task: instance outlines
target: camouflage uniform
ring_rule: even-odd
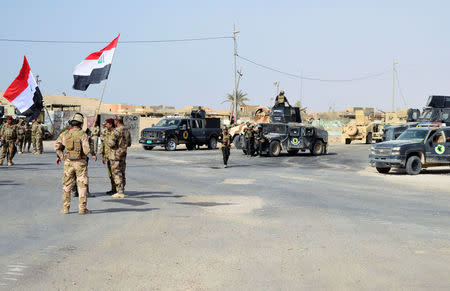
[[[258,130],[255,135],[256,143],[256,150],[260,156],[264,148],[266,143],[266,138],[263,132],[261,127],[258,127]]]
[[[291,106],[289,102],[285,96],[284,93],[285,95],[284,91],[280,91],[279,95],[276,97],[275,104],[274,106],[276,107],[281,105],[284,106],[285,106],[285,102],[286,103],[290,106]]]
[[[124,198],[124,190],[126,183],[126,179],[125,175],[126,165],[127,148],[131,145],[131,136],[129,131],[123,124],[119,124],[113,131],[111,137],[106,136],[105,141],[106,145],[111,149],[108,156],[111,163],[111,169],[115,184],[117,192],[114,197],[120,198]]]
[[[99,138],[100,130],[99,126],[95,125],[94,125],[91,130],[91,138],[94,146],[93,151],[96,155],[98,151],[98,142]]]
[[[254,133],[252,129],[252,127],[247,127],[244,133],[245,142],[246,146],[246,151],[248,156],[252,156],[254,153]]]
[[[18,151],[20,155],[21,153],[22,155],[24,146],[25,134],[26,127],[23,123],[23,120],[21,120],[17,126],[17,133],[18,147]]]
[[[27,149],[28,154],[30,152],[30,148],[32,141],[32,135],[31,126],[27,121],[24,126],[25,128],[24,140],[22,150],[22,152],[25,152],[26,147]]]
[[[230,155],[231,140],[231,136],[227,131],[222,134],[221,141],[222,144],[221,149],[223,157],[224,166],[227,167],[228,160]]]
[[[113,139],[113,130],[109,130],[105,128],[102,131],[101,139],[102,141],[100,150],[103,158],[106,159],[106,163],[108,175],[111,185],[111,191],[108,191],[107,194],[113,194],[117,192],[115,181],[112,172],[110,155],[111,157],[111,149],[104,141],[107,139]]]
[[[15,155],[17,151],[16,145],[17,137],[17,126],[12,124],[4,124],[2,127],[0,134],[0,139],[2,140],[3,144],[1,151],[0,165],[3,165],[4,158],[7,157],[7,160],[8,166],[14,165],[15,164],[11,161]]]
[[[42,125],[37,122],[32,124],[32,136],[33,150],[33,154],[42,154],[43,152],[43,129]]]
[[[79,213],[82,214],[89,213],[89,210],[86,208],[87,204],[88,180],[87,161],[87,154],[91,153],[91,148],[88,135],[79,128],[75,127],[61,133],[55,144],[55,150],[59,158],[64,161],[64,172],[62,180],[63,188],[62,200],[63,202],[63,213],[68,213],[71,200],[70,195],[75,183],[74,182],[74,178],[76,178],[79,196]]]

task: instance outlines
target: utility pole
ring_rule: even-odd
[[[234,24],[233,28],[233,32],[234,50],[234,92],[233,109],[233,113],[234,123],[238,122],[237,121],[237,71],[236,64],[237,52],[237,48],[236,35],[241,31],[237,30],[236,29]]]
[[[394,60],[393,63],[393,69],[392,73],[393,71],[392,82],[393,82],[392,85],[392,112],[395,112],[395,65],[399,63],[398,62]]]

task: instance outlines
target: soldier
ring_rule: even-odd
[[[24,141],[23,145],[22,152],[25,152],[26,147],[27,148],[27,152],[30,153],[30,148],[32,141],[32,136],[31,125],[29,122],[25,122],[24,126],[25,128]]]
[[[262,129],[262,125],[258,125],[256,135],[255,133],[256,147],[257,154],[261,155],[262,152],[266,142],[266,139]]]
[[[231,140],[231,136],[228,132],[228,128],[225,127],[224,129],[220,140],[222,144],[221,149],[223,157],[224,167],[225,168],[227,168],[227,165],[230,154]]]
[[[112,173],[115,183],[117,192],[111,197],[118,198],[125,198],[124,190],[126,183],[126,179],[125,175],[126,165],[127,148],[131,146],[131,136],[129,130],[124,126],[123,121],[123,116],[117,115],[114,121],[116,127],[113,131],[111,138],[106,136],[105,140],[106,144],[111,150],[109,153],[109,157],[111,165],[111,169]]]
[[[2,146],[0,162],[0,166],[2,166],[5,157],[7,157],[7,165],[10,166],[14,165],[12,160],[17,150],[16,145],[18,143],[17,138],[17,127],[13,124],[13,120],[12,116],[8,116],[6,123],[2,127],[0,134],[0,138],[2,142]]]
[[[107,168],[108,176],[110,180],[111,186],[111,190],[106,192],[106,194],[111,195],[115,194],[117,191],[115,182],[112,174],[110,154],[112,150],[110,148],[107,144],[104,143],[105,139],[112,139],[113,137],[114,124],[114,120],[110,118],[105,121],[102,131],[101,140],[102,138],[101,149],[100,147],[101,154],[103,158],[102,160],[103,164],[106,164]]]
[[[285,102],[286,103],[291,107],[291,106],[288,100],[285,96],[285,92],[282,90],[281,90],[276,98],[275,103],[275,107],[280,106],[280,105],[285,106]]]
[[[42,126],[37,119],[33,119],[32,132],[32,136],[33,150],[33,154],[38,155],[43,153],[43,136],[44,132]]]
[[[254,137],[253,126],[248,124],[246,129],[245,130],[244,135],[246,147],[246,152],[247,156],[253,156],[254,152]]]
[[[93,150],[96,155],[98,151],[98,142],[100,133],[100,129],[98,123],[96,122],[92,128],[91,131],[91,137],[94,147],[94,149]]]
[[[24,143],[25,137],[25,133],[26,127],[24,124],[24,120],[22,119],[20,119],[18,124],[17,127],[17,132],[18,148],[18,152],[19,154],[23,154]]]
[[[62,193],[63,206],[62,213],[67,214],[69,213],[70,203],[70,195],[75,183],[73,182],[76,177],[79,196],[79,214],[88,214],[92,212],[87,209],[87,194],[88,184],[87,161],[87,155],[92,151],[91,146],[89,143],[89,137],[85,132],[81,130],[84,119],[82,113],[76,113],[69,122],[71,128],[60,134],[55,144],[55,150],[58,156],[56,163],[59,164],[63,159],[64,163],[64,172],[62,180],[63,186],[63,195]],[[96,156],[93,156],[93,161],[97,160]]]

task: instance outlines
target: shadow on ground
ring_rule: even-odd
[[[126,212],[147,212],[161,209],[159,208],[142,208],[138,209],[122,208],[108,208],[106,209],[92,210],[92,214],[102,214],[107,213]]]
[[[186,205],[199,206],[204,207],[221,206],[232,205],[236,205],[233,203],[227,203],[209,202],[176,202],[176,204]]]

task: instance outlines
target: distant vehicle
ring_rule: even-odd
[[[370,165],[376,168],[379,173],[388,173],[391,168],[405,168],[407,173],[411,175],[416,175],[420,173],[423,168],[439,166],[446,166],[450,165],[450,127],[437,127],[444,124],[435,123],[425,127],[418,127],[406,129],[396,140],[388,141],[379,143],[372,146],[369,157]]]
[[[190,117],[168,117],[161,120],[155,125],[149,128],[146,128],[141,131],[141,136],[139,141],[145,150],[151,150],[156,146],[161,146],[170,151],[174,151],[179,144],[185,144],[188,150],[192,150],[197,146],[207,145],[209,149],[216,149],[218,138],[221,132],[220,123],[220,118],[205,118],[205,112],[202,110],[198,111],[196,110],[192,112]]]

